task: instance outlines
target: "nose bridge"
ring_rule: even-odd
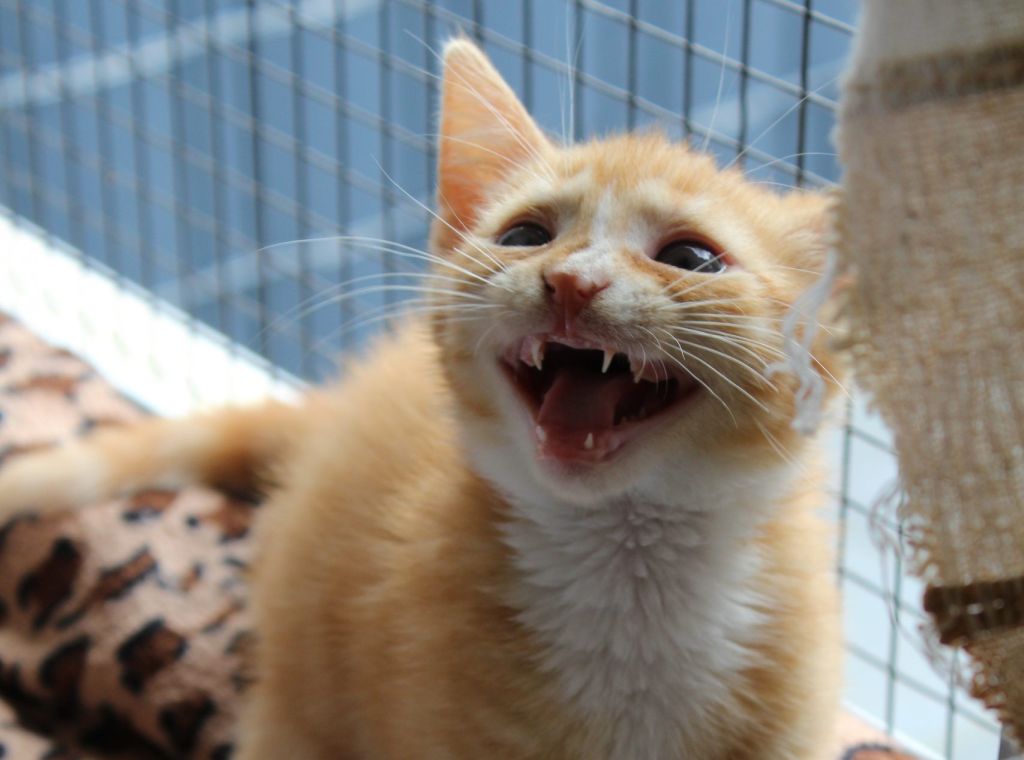
[[[576,244],[570,250],[561,252],[547,264],[546,271],[571,273],[582,279],[588,279],[599,282],[610,281],[616,266],[616,260],[625,244],[628,231],[622,226],[627,220],[623,218],[620,194],[610,187],[602,191],[599,196],[589,198],[580,213]]]
[[[589,280],[599,282],[610,280],[613,267],[614,245],[609,240],[596,240],[592,237],[569,252],[563,252],[546,262],[544,269],[544,276],[571,275],[582,281]]]

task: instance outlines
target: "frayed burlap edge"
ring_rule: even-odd
[[[1024,491],[1024,397],[1024,345],[1024,310],[1018,301],[1024,289],[1024,231],[1018,197],[1024,182],[1024,43],[858,70],[847,82],[839,135],[841,157],[848,168],[843,195],[835,213],[840,275],[853,281],[840,295],[848,334],[847,346],[860,383],[893,430],[905,497],[902,508],[912,569],[930,585],[926,600],[939,638],[968,652],[971,662],[970,691],[997,715],[1019,744],[1024,737],[1024,534],[1020,512]],[[986,438],[997,428],[999,448]],[[964,455],[951,463],[947,449]]]

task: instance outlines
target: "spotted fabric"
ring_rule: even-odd
[[[248,536],[255,505],[200,489],[181,492],[149,491],[70,515],[41,519],[28,514],[0,527],[0,758],[67,760],[84,757],[224,759],[230,756],[233,725],[244,680],[245,653],[250,639],[245,611],[245,570],[250,552]],[[141,417],[143,412],[108,386],[91,368],[69,353],[49,347],[12,320],[0,315],[0,467],[10,459],[106,425],[118,425]]]

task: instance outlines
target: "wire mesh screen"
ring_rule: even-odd
[[[278,369],[314,381],[333,373],[337,356],[356,349],[404,297],[402,273],[416,267],[413,251],[425,245],[433,182],[439,46],[458,30],[478,40],[542,125],[567,141],[653,125],[716,154],[722,164],[738,163],[758,182],[825,186],[839,176],[830,141],[840,73],[851,44],[856,0],[436,0],[152,0],[0,0],[0,205],[78,250],[87,265],[102,268],[267,358]],[[851,405],[851,423],[836,440],[840,578],[846,601],[848,703],[941,758],[995,758],[999,734],[992,721],[928,666],[919,648],[891,623],[915,624],[920,590],[895,562],[884,567],[869,535],[869,509],[896,470],[886,431],[859,406]],[[378,288],[361,292],[371,277]]]

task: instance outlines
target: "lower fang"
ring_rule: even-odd
[[[587,450],[592,450],[594,447],[594,437],[591,431],[587,436],[584,443],[584,448]]]
[[[542,443],[546,442],[547,434],[543,427],[538,424],[535,428],[535,433],[539,441]]]

